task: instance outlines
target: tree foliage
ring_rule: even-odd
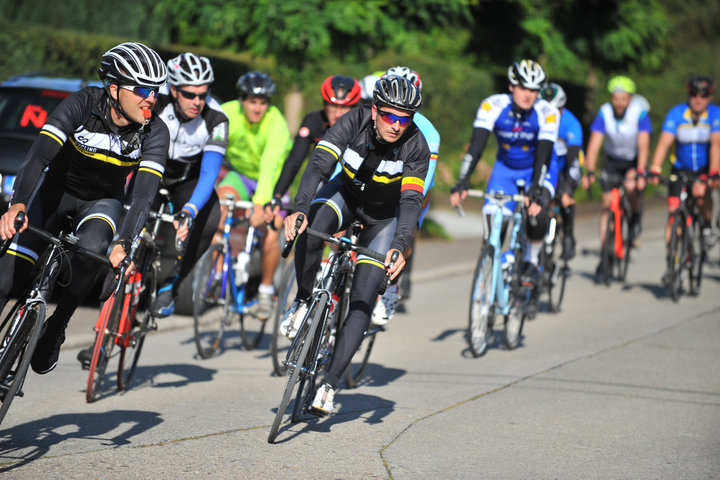
[[[330,56],[339,56],[350,62],[363,62],[374,52],[388,48],[400,51],[412,50],[419,40],[417,35],[436,26],[462,23],[470,19],[468,5],[462,0],[417,0],[410,8],[405,4],[388,0],[260,0],[253,2],[235,0],[198,2],[194,0],[159,0],[153,8],[153,17],[169,22],[170,41],[174,43],[195,44],[216,48],[230,48],[238,51],[247,50],[259,56],[274,56],[281,74],[299,82],[324,59]]]

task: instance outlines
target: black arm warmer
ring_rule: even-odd
[[[547,140],[540,140],[536,147],[532,181],[531,186],[542,186],[543,179],[549,168],[554,142]]]
[[[459,183],[462,181],[469,182],[469,178],[477,165],[485,148],[491,132],[489,130],[482,128],[474,128],[469,147],[464,157],[460,172]]]

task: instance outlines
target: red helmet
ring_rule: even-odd
[[[359,83],[351,77],[339,75],[335,75],[327,78],[323,83],[321,87],[321,93],[324,100],[329,103],[336,105],[346,105],[350,106],[358,103],[361,97],[361,89]]]

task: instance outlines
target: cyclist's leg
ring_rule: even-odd
[[[350,298],[349,310],[342,329],[338,332],[334,354],[322,383],[328,384],[333,390],[363,340],[364,333],[369,327],[371,313],[375,303],[378,291],[385,279],[385,272],[384,265],[376,260],[360,255],[356,264]],[[371,225],[364,224],[365,229],[361,232],[358,243],[380,252],[386,251],[390,248],[397,223],[395,217],[379,221]]]
[[[57,364],[60,348],[65,339],[65,329],[73,313],[97,281],[101,271],[95,262],[80,255],[73,255],[67,273],[69,281],[58,301],[56,309],[46,322],[32,360],[32,369],[41,374],[50,372]],[[102,199],[90,202],[66,196],[66,204],[71,207],[67,211],[74,211],[73,225],[75,234],[78,238],[78,245],[84,249],[104,256],[116,231],[116,223],[122,212],[122,202],[118,199]]]

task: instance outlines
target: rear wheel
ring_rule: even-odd
[[[562,258],[562,251],[564,243],[564,234],[562,228],[558,228],[552,245],[551,268],[548,274],[548,278],[547,283],[549,299],[549,304],[551,312],[556,313],[560,311],[561,306],[564,295],[566,280],[569,273],[569,269],[566,260]]]
[[[28,306],[19,300],[5,318],[0,328],[3,338],[0,349],[0,424],[4,418],[15,396],[22,396],[21,390],[32,356],[40,335],[46,311],[45,305],[41,303],[35,303]],[[14,325],[19,325],[14,332],[8,332]]]
[[[705,258],[705,250],[704,239],[698,219],[694,216],[691,237],[688,244],[689,290],[690,295],[695,296],[699,295],[702,276],[702,271]]]
[[[273,369],[276,375],[282,376],[286,373],[287,367],[282,363],[286,357],[291,341],[280,332],[279,327],[285,313],[289,308],[295,298],[297,287],[295,280],[295,269],[294,262],[288,262],[282,274],[279,287],[280,294],[277,299],[273,320],[273,327],[271,343],[271,354],[273,365]]]
[[[621,235],[624,252],[624,256],[617,259],[618,265],[618,279],[623,282],[626,282],[628,268],[630,261],[632,242],[632,233],[628,215],[624,213],[621,217]]]
[[[104,304],[100,314],[101,319],[98,324],[95,342],[91,359],[86,390],[86,402],[92,403],[100,393],[109,361],[110,361],[124,307],[129,301],[129,297],[126,303],[126,285],[127,279],[123,279],[118,290],[117,296],[111,296]]]
[[[492,328],[490,324],[494,302],[492,288],[492,269],[493,259],[492,248],[486,246],[481,251],[476,268],[471,294],[471,299],[469,313],[468,342],[471,353],[475,357],[479,357],[485,353]]]
[[[672,216],[671,233],[667,262],[667,268],[666,277],[664,278],[668,292],[673,301],[678,301],[682,285],[682,271],[684,262],[683,241],[683,232],[685,231],[683,225],[683,217],[679,213]]]
[[[198,353],[201,358],[209,358],[215,355],[222,345],[222,340],[225,328],[230,324],[233,313],[232,287],[229,283],[231,276],[223,270],[228,263],[226,257],[228,253],[221,242],[212,246],[201,258],[194,270],[193,284],[194,296],[193,316],[194,320],[194,337]]]

